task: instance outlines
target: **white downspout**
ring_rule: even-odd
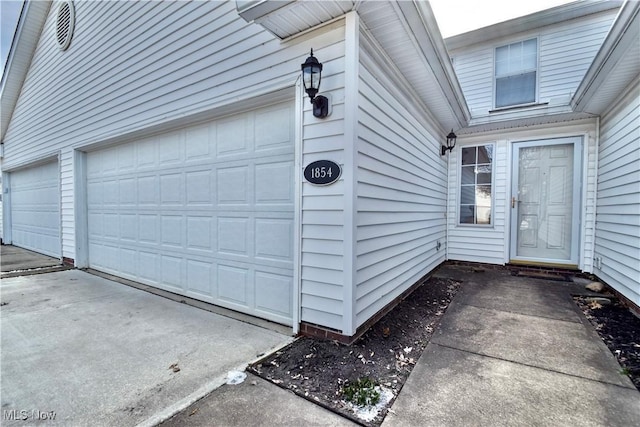
[[[596,240],[597,218],[597,208],[598,188],[599,166],[599,155],[600,133],[600,115],[596,119],[595,144],[595,157],[594,166],[595,170],[593,207],[593,215],[594,219],[593,230],[593,247],[592,252],[593,254],[590,267],[588,272],[593,273],[596,266]],[[596,268],[601,269],[601,258]]]
[[[449,261],[449,242],[448,238],[449,220],[449,212],[451,193],[450,170],[450,161],[452,150],[447,157],[447,168],[446,172],[447,182],[447,194],[445,210],[445,261]]]

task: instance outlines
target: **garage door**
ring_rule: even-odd
[[[17,171],[11,173],[9,183],[10,187],[11,231],[12,244],[41,253],[60,258],[61,245],[60,240],[60,209],[59,170],[57,161],[45,164]]]
[[[89,264],[93,268],[184,295],[285,324],[292,323],[294,180],[293,108],[289,103],[264,108],[87,154],[87,189],[89,245]]]

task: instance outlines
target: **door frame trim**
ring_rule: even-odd
[[[582,136],[577,135],[573,136],[514,141],[511,145],[511,175],[510,196],[507,200],[510,212],[509,219],[510,240],[509,244],[508,257],[509,262],[520,263],[524,262],[557,264],[562,265],[579,265],[581,240],[580,225],[582,221],[582,182],[583,178],[582,155],[584,140]],[[510,208],[510,197],[517,197],[519,165],[518,156],[520,148],[543,146],[563,145],[564,144],[574,144],[573,163],[573,197],[571,257],[567,260],[548,258],[523,257],[516,255],[517,241],[517,213],[514,208]]]

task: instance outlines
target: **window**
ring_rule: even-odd
[[[525,41],[514,43],[497,48],[495,54],[495,108],[536,102],[537,61],[537,39],[531,39]]]
[[[492,178],[494,146],[490,144],[473,147],[465,147],[461,149],[462,155],[461,168],[459,224],[491,225],[492,205]]]

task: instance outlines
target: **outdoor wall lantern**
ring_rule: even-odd
[[[441,146],[441,155],[443,156],[445,155],[447,150],[450,151],[455,147],[457,136],[453,131],[453,128],[450,133],[446,136],[446,146],[444,145]]]
[[[315,117],[322,118],[326,117],[329,113],[329,101],[327,97],[323,96],[316,96],[320,87],[322,67],[323,67],[313,55],[313,49],[311,49],[310,55],[301,66],[303,77],[303,82],[305,90],[308,95],[313,106],[313,114]]]

